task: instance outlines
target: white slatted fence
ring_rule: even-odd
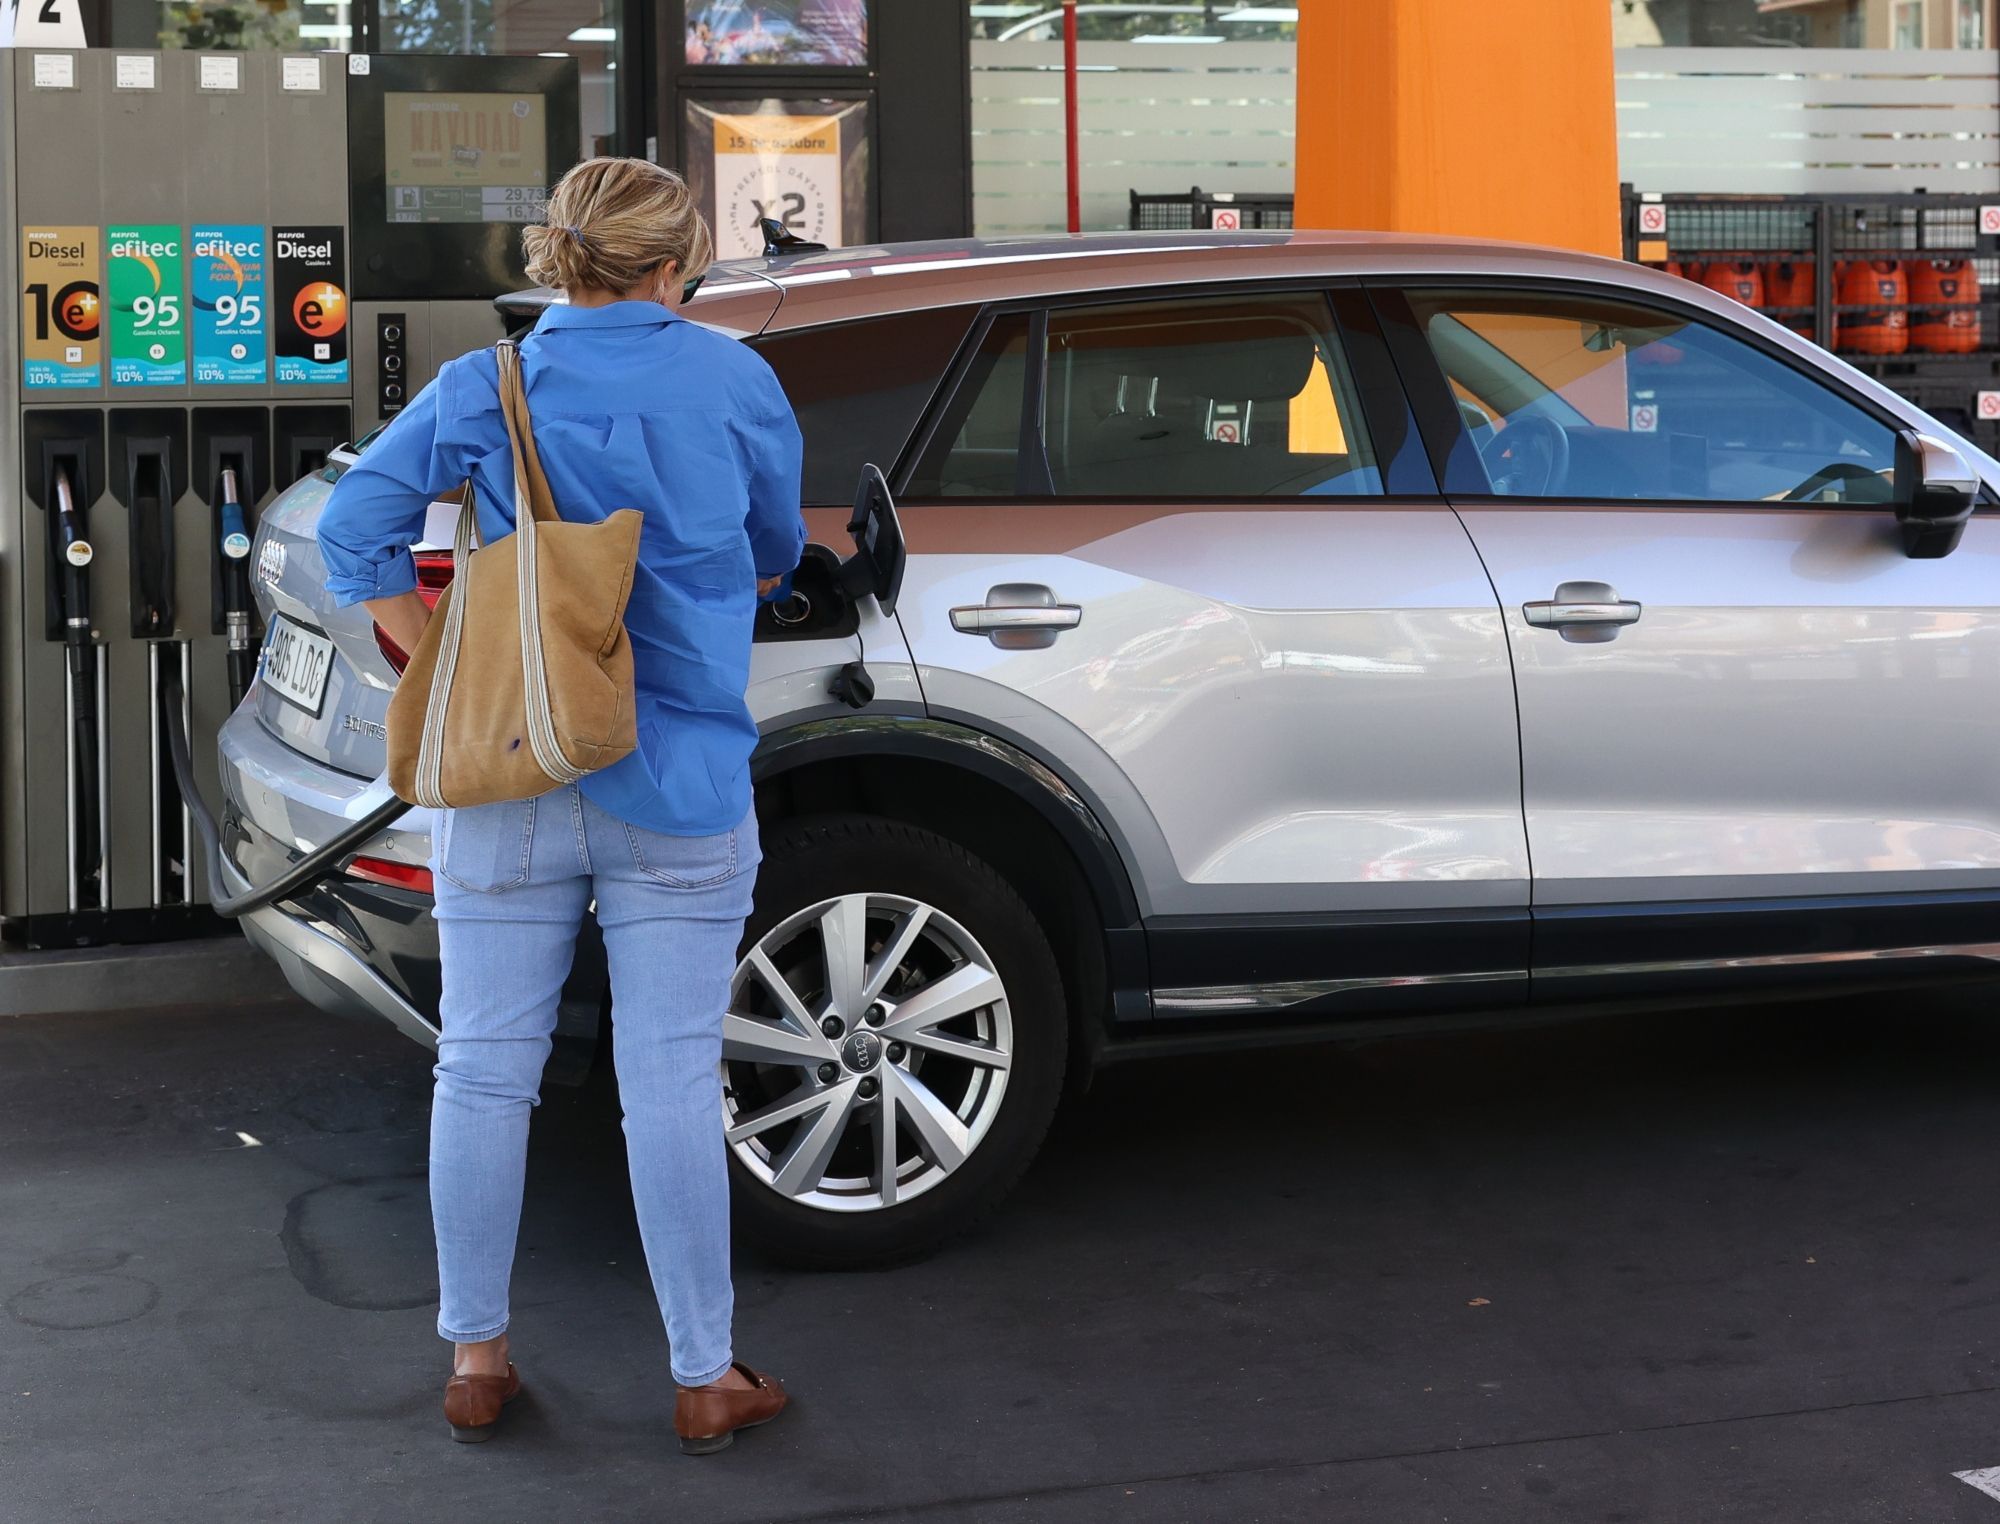
[[[1621,176],[1642,191],[1723,193],[1986,192],[2000,190],[2000,55],[1991,50],[1914,50],[1650,48],[1621,50],[1616,56]]]
[[[2000,192],[2000,53],[1988,50],[1914,50],[1637,48],[1615,54],[1621,177],[1644,191],[1721,193]],[[1289,43],[1228,43],[1209,46],[1087,42],[1080,48],[1083,226],[1093,230],[1127,226],[1130,192],[1289,192],[1293,185],[1296,51]],[[1060,230],[1065,221],[1062,51],[1059,43],[975,41],[972,46],[974,225],[981,234]]]

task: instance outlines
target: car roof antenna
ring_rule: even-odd
[[[763,254],[767,257],[780,255],[791,256],[828,252],[828,245],[802,239],[795,235],[777,218],[762,218],[757,222],[764,241]]]

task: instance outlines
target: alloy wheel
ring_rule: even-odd
[[[1004,983],[984,949],[964,928],[934,907],[903,896],[869,893],[839,896],[802,909],[765,934],[741,961],[733,981],[723,1045],[724,1116],[728,1145],[751,1175],[786,1199],[827,1211],[879,1212],[931,1190],[965,1164],[994,1124],[1004,1098],[1012,1056],[1013,1030]]]

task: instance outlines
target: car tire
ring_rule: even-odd
[[[731,1010],[764,1008],[774,1022],[797,1031],[834,1008],[830,990],[813,990],[815,977],[832,986],[835,936],[827,924],[859,901],[868,931],[859,938],[878,968],[921,910],[922,937],[883,988],[908,990],[906,1011],[943,993],[941,968],[967,981],[995,975],[1005,998],[950,1021],[955,1031],[930,1031],[928,1046],[887,1042],[900,1030],[917,1033],[892,1003],[876,1067],[863,1073],[819,1055],[817,1074],[876,1095],[848,1112],[829,1181],[844,1167],[850,1191],[789,1193],[774,1183],[774,1169],[807,1121],[779,1125],[773,1133],[730,1140],[730,1166],[736,1223],[742,1234],[786,1262],[821,1268],[852,1268],[908,1260],[969,1229],[990,1212],[1019,1180],[1047,1133],[1061,1094],[1069,1044],[1064,987],[1048,939],[1025,900],[991,865],[944,836],[912,825],[863,815],[829,815],[787,821],[769,828]],[[732,1125],[816,1090],[812,1058],[766,1068],[725,1037],[725,1113]],[[892,1204],[884,1205],[879,1161],[865,1177],[852,1161],[880,1160],[876,1118],[894,1115],[895,1150],[912,1157],[887,1173],[899,1182]],[[970,1117],[976,1133],[954,1128],[943,1147],[931,1148],[908,1118],[921,1107],[926,1128],[938,1125],[927,1097]],[[990,1072],[950,1051],[971,1024],[993,1045],[1005,1034],[1006,1063]],[[768,968],[782,962],[798,997],[789,1024],[769,1000],[768,976],[752,970],[760,951]],[[951,1168],[938,1164],[970,1136],[975,1142]],[[849,1055],[857,1033],[846,1029],[836,1055]],[[882,1019],[883,1004],[870,1002],[863,1020]],[[897,1077],[886,1072],[900,1045]],[[745,1030],[732,1014],[731,1033]]]

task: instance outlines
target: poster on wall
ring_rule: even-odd
[[[266,373],[265,281],[266,245],[264,228],[253,225],[196,226],[191,232],[191,293],[193,336],[193,377],[195,384],[262,384]]]
[[[683,134],[689,183],[715,234],[718,258],[753,256],[763,251],[759,220],[774,218],[799,238],[833,247],[870,241],[868,126],[868,101],[824,99],[688,100]]]
[[[100,335],[101,303],[98,276],[98,231],[95,227],[31,225],[23,230],[22,302],[23,386],[31,391],[94,388],[100,384]]]
[[[183,251],[180,228],[170,223],[108,227],[108,301],[111,380],[114,386],[185,385],[187,345],[183,296]]]
[[[689,66],[806,67],[864,68],[868,61],[868,0],[686,0],[685,61]]]
[[[344,384],[349,378],[344,256],[345,231],[336,225],[274,229],[272,233],[276,380],[279,384]]]

